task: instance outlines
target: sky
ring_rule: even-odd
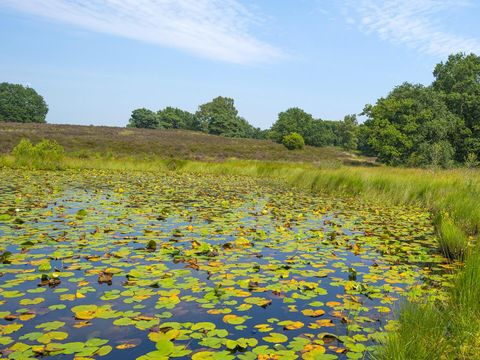
[[[339,120],[347,114],[360,113],[364,106],[387,94],[393,87],[406,81],[425,84],[431,84],[433,67],[455,52],[480,53],[480,0],[156,0],[0,0],[0,82],[18,83],[32,87],[44,97],[49,106],[48,123],[125,126],[133,109],[144,107],[156,110],[172,105],[195,113],[198,106],[218,96],[232,97],[240,114],[254,125],[263,128],[269,128],[281,111],[297,106],[312,114],[315,118]]]

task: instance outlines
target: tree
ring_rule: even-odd
[[[143,108],[133,110],[129,122],[128,127],[154,129],[159,127],[159,123],[158,118],[156,113],[150,110]]]
[[[38,123],[46,123],[45,119],[48,112],[48,107],[42,96],[37,93],[34,89],[17,84],[12,84],[4,82],[0,84],[0,121],[5,122]]]
[[[338,130],[338,136],[340,145],[346,150],[351,151],[357,149],[358,145],[358,124],[357,120],[356,115],[346,115],[343,121],[339,123]]]
[[[293,133],[298,133],[304,138],[306,143],[310,145],[309,136],[314,125],[314,117],[298,107],[288,109],[284,112],[279,113],[277,121],[272,126],[270,132],[270,138],[277,142],[281,142],[284,136]]]
[[[450,150],[446,150],[445,141],[453,145],[456,134],[461,130],[462,123],[457,116],[451,113],[445,104],[441,95],[432,88],[419,85],[405,83],[395,88],[386,98],[379,99],[375,105],[367,105],[362,113],[369,118],[364,124],[368,129],[368,144],[381,161],[391,165],[409,164],[413,165],[418,164],[419,159],[426,159],[421,153],[421,146],[439,144],[439,148],[447,154]]]
[[[473,54],[466,55],[462,53],[450,55],[446,62],[437,64],[433,73],[435,79],[433,83],[433,88],[442,94],[449,110],[453,113],[460,117],[463,122],[464,126],[461,133],[457,135],[456,147],[458,160],[464,159],[470,152],[480,156],[480,56]]]
[[[207,103],[199,106],[199,108],[195,115],[199,123],[199,128],[203,131],[216,135],[220,135],[230,137],[250,137],[251,134],[255,132],[254,128],[242,117],[238,116],[238,112],[235,107],[233,99],[219,96]]]
[[[177,129],[199,130],[199,125],[194,115],[187,111],[172,107],[166,107],[166,108],[157,112],[157,117],[160,127],[168,129],[170,128]]]
[[[325,146],[336,146],[338,141],[337,136],[338,121],[334,121],[322,120],[318,119],[313,121],[311,125],[309,130],[308,135],[306,135],[305,141],[308,145],[320,147]]]

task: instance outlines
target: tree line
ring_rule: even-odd
[[[429,85],[404,83],[394,88],[389,94],[377,100],[375,104],[367,104],[360,114],[367,119],[360,125],[356,115],[346,115],[342,121],[333,121],[318,119],[298,107],[290,108],[280,113],[270,129],[264,130],[253,126],[244,118],[239,115],[232,98],[220,96],[200,106],[194,114],[171,106],[155,112],[144,108],[133,110],[127,127],[158,129],[184,129],[237,138],[271,139],[292,149],[301,148],[304,144],[312,146],[337,146],[366,155],[377,157],[380,162],[395,166],[437,166],[448,167],[458,164],[476,166],[480,157],[480,55],[459,53],[448,56],[447,60],[436,65],[433,71],[434,81]],[[0,83],[0,121],[29,122],[44,122],[49,108],[42,97],[29,87],[15,84]]]
[[[181,129],[199,131],[215,135],[219,135],[228,137],[247,138],[254,138],[261,139],[266,137],[262,130],[251,125],[242,117],[238,115],[238,111],[235,107],[233,99],[219,96],[209,102],[199,106],[198,110],[193,114],[184,110],[172,107],[167,107],[156,112],[145,108],[136,109],[132,112],[128,126],[130,127],[156,129]]]
[[[341,121],[332,121],[317,119],[300,108],[291,108],[279,114],[277,119],[269,130],[261,130],[253,127],[243,118],[239,117],[232,98],[219,97],[206,104],[200,106],[198,111],[194,114],[171,108],[167,108],[156,113],[143,109],[135,110],[130,121],[130,126],[147,127],[136,116],[142,112],[150,115],[149,127],[182,128],[201,131],[222,136],[265,138],[284,143],[288,147],[294,149],[305,145],[318,146],[340,146],[349,151],[357,151],[362,154],[377,157],[380,162],[394,166],[439,166],[447,168],[457,164],[472,166],[479,166],[480,150],[480,57],[474,54],[457,53],[449,56],[447,60],[436,65],[433,71],[434,80],[430,85],[414,84],[406,82],[396,87],[386,96],[377,100],[375,104],[367,104],[359,115],[367,118],[362,124],[358,124],[356,115],[348,115]],[[185,121],[176,121],[181,113]]]
[[[246,120],[238,114],[233,99],[220,96],[207,103],[200,105],[195,113],[172,107],[167,107],[156,112],[145,108],[137,109],[133,111],[127,126],[139,128],[162,129],[181,129],[199,131],[214,135],[241,138],[270,139],[281,143],[285,136],[296,133],[302,137],[306,145],[317,146],[343,146],[351,150],[357,148],[356,139],[347,135],[351,128],[358,126],[355,115],[347,116],[343,122],[317,119],[300,108],[294,107],[280,113],[277,120],[269,130],[262,130],[253,126]]]
[[[447,60],[436,65],[433,72],[434,82],[427,86],[419,84],[404,83],[396,87],[385,97],[379,98],[374,105],[366,105],[362,114],[368,118],[357,130],[358,136],[358,148],[361,152],[378,157],[381,162],[391,165],[424,166],[431,165],[449,167],[455,164],[477,165],[480,154],[480,57],[474,54],[457,53],[449,56]]]

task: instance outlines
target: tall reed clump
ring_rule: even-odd
[[[430,303],[426,302],[422,304],[414,303],[403,303],[398,314],[398,321],[400,325],[395,331],[386,334],[386,338],[382,346],[377,347],[377,351],[371,354],[371,358],[381,360],[419,360],[450,359],[444,355],[448,352],[449,345],[445,330],[448,324],[448,318],[441,313],[441,309]]]
[[[34,145],[27,139],[22,139],[18,145],[12,150],[12,154],[14,157],[14,166],[32,169],[53,170],[61,169],[64,156],[64,148],[54,141],[44,139],[35,145]]]

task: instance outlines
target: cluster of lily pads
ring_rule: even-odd
[[[0,178],[0,356],[11,359],[29,359],[54,356],[59,359],[131,359],[150,360],[176,358],[195,359],[359,359],[372,350],[387,330],[394,328],[393,311],[402,298],[443,299],[455,264],[447,263],[435,250],[435,238],[428,213],[413,207],[395,207],[363,202],[357,199],[320,196],[286,188],[282,184],[244,177],[95,171],[37,172],[1,170]]]

